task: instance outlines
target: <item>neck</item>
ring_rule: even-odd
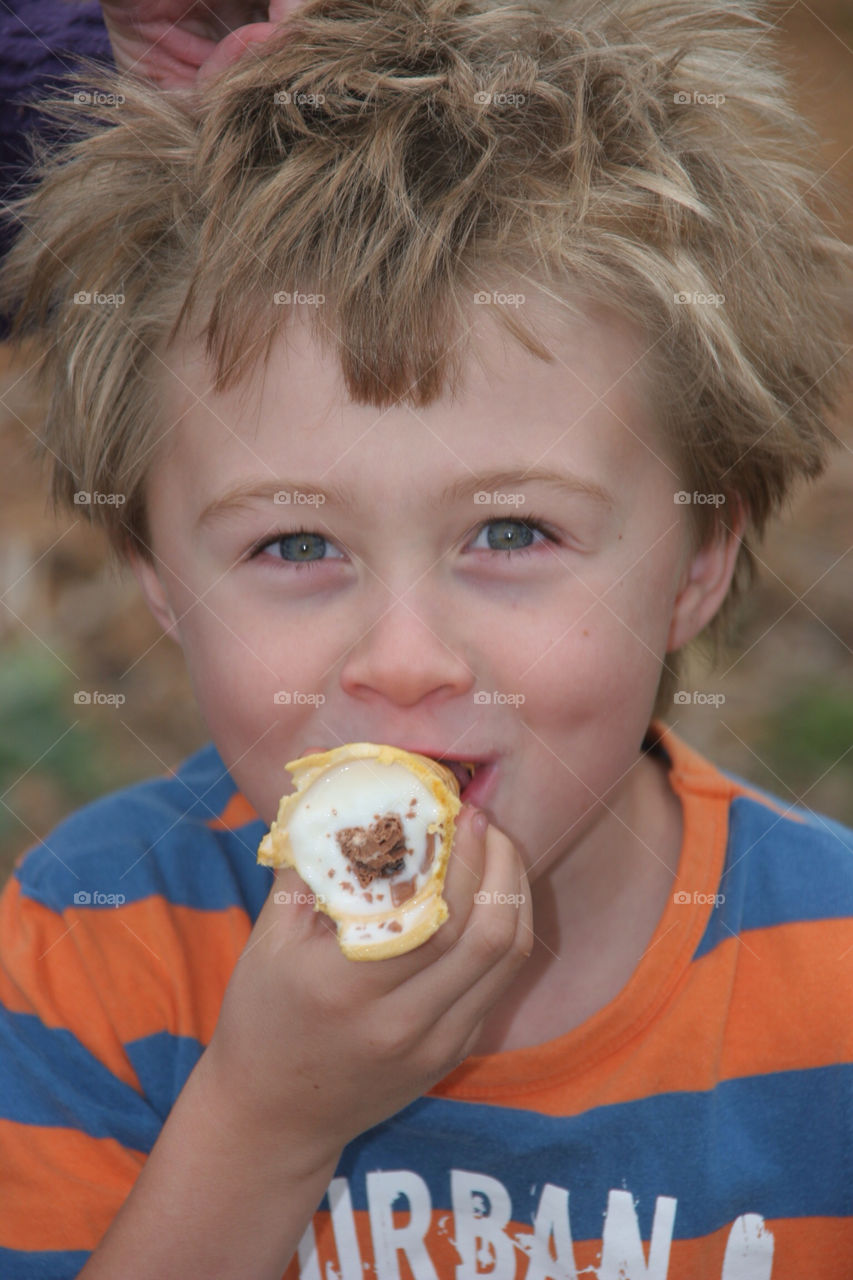
[[[601,806],[581,840],[531,885],[535,946],[519,977],[485,1021],[475,1052],[481,1054],[542,1042],[573,1029],[613,999],[631,977],[645,951],[665,907],[678,864],[682,841],[681,804],[670,788],[664,763],[646,754],[633,769],[631,783],[609,807]]]

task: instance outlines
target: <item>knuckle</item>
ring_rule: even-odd
[[[487,962],[494,962],[504,956],[512,947],[516,932],[514,916],[502,910],[493,910],[479,922],[474,940],[475,947],[481,959]]]
[[[411,1053],[423,1039],[423,1030],[415,1012],[407,1009],[398,1009],[393,1012],[389,1011],[387,1016],[375,1027],[371,1040],[379,1054],[384,1058],[396,1059],[404,1057]]]

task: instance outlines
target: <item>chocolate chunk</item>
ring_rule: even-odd
[[[434,858],[435,842],[435,832],[428,832],[426,836],[426,843],[424,855],[420,868],[420,873],[423,874],[427,872],[432,864]]]
[[[381,817],[369,827],[349,827],[336,833],[336,838],[343,855],[352,866],[362,888],[366,888],[377,876],[388,877],[403,867],[406,854],[412,852],[406,848],[402,822],[398,815],[389,813]]]
[[[400,921],[392,920],[386,923],[386,927],[389,932],[402,932],[402,925],[398,922]]]
[[[398,907],[414,895],[415,891],[415,876],[408,880],[394,883],[390,886],[391,900],[394,907]]]

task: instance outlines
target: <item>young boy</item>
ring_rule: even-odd
[[[841,381],[841,246],[811,206],[814,174],[796,158],[805,135],[767,50],[768,28],[747,3],[500,7],[469,0],[316,0],[201,91],[166,94],[129,79],[103,77],[83,138],[49,159],[2,283],[53,391],[44,432],[58,500],[83,491],[168,635],[181,646],[212,742],[171,774],[108,796],[71,816],[20,861],[0,903],[1,1273],[8,1276],[346,1280],[616,1277],[842,1280],[853,1259],[853,869],[851,832],[721,774],[661,722],[678,690],[678,652],[699,635],[718,637],[751,568],[751,547],[795,480],[821,470]],[[295,900],[299,878],[256,866],[255,851],[286,787],[285,760],[363,739],[479,764],[458,827],[446,888],[451,917],[426,945],[393,960],[353,963],[341,955],[328,919]]]

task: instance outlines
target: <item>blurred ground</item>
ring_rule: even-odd
[[[208,738],[193,701],[180,650],[162,635],[144,605],[130,571],[110,572],[101,538],[72,515],[54,519],[46,504],[46,484],[29,454],[31,433],[39,430],[39,407],[22,392],[22,368],[0,347],[0,605],[0,743],[0,884],[17,856],[81,803],[118,786],[171,769]],[[762,580],[743,609],[736,652],[715,673],[697,668],[682,682],[684,689],[723,695],[723,704],[674,705],[670,720],[688,741],[724,767],[785,798],[853,824],[853,393],[833,424],[841,442],[827,475],[794,503],[787,521],[774,527],[762,550]],[[848,224],[841,231],[853,242],[853,111],[853,10],[847,0],[817,0],[778,7],[783,56],[794,73],[801,108],[820,130],[822,167],[832,169]],[[75,689],[124,695],[123,706],[74,704]]]

